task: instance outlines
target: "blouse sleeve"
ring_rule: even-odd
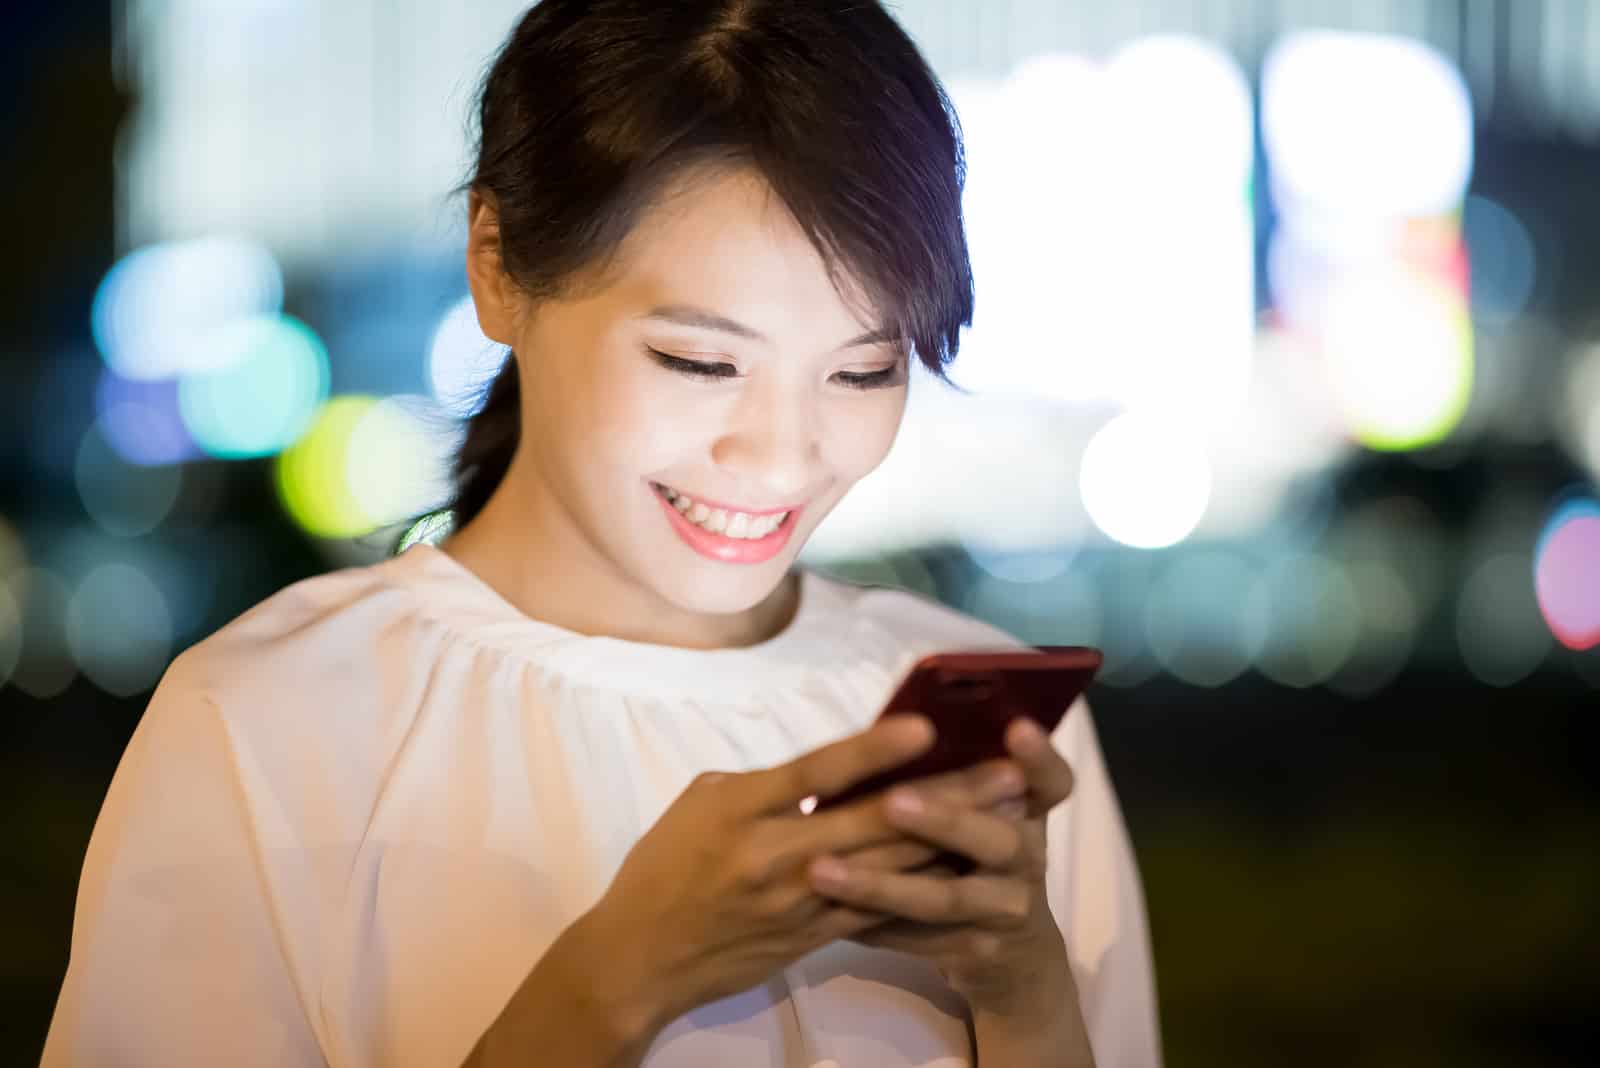
[[[1104,764],[1087,701],[1079,700],[1052,735],[1052,742],[1072,767],[1076,781],[1071,797],[1047,816],[1047,899],[1066,942],[1097,1068],[1159,1068],[1161,1061],[1154,976],[1145,908],[1139,875],[1122,815]]]
[[[307,1009],[317,1003],[291,977],[276,929],[286,918],[274,914],[227,724],[204,692],[184,680],[180,659],[163,679],[125,749],[94,825],[79,882],[67,969],[48,1032],[41,1068],[184,1065],[307,1066],[326,1064]]]

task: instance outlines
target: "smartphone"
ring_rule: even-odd
[[[927,751],[906,763],[871,776],[830,797],[818,799],[813,811],[837,806],[903,782],[970,766],[981,761],[1008,756],[1003,734],[1014,717],[1029,716],[1049,735],[1073,703],[1084,692],[1104,662],[1100,650],[1077,646],[1043,646],[1018,650],[931,653],[916,663],[880,711],[879,718],[912,711],[928,718],[936,729],[936,741]]]

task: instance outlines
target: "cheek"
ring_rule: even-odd
[[[610,390],[597,398],[596,435],[605,439],[595,444],[615,463],[632,471],[643,470],[648,473],[669,466],[704,443],[711,422],[704,412],[681,396],[659,388],[649,375],[633,375],[614,381]]]
[[[899,391],[897,395],[869,400],[850,398],[854,403],[842,401],[830,412],[823,441],[830,468],[845,481],[852,482],[864,477],[880,465],[892,447],[905,409],[904,391]]]

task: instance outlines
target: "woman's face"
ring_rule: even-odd
[[[851,486],[881,463],[893,443],[907,400],[905,344],[882,333],[865,301],[837,294],[817,253],[782,204],[752,171],[702,172],[640,221],[600,288],[569,300],[533,303],[496,285],[481,257],[469,266],[481,324],[489,338],[514,346],[522,384],[522,439],[504,490],[519,495],[531,549],[564,568],[588,568],[595,596],[612,598],[619,611],[641,610],[654,616],[744,612],[772,594],[808,537]],[[492,213],[474,206],[473,231],[493,224]]]

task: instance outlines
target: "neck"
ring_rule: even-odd
[[[579,634],[687,648],[709,649],[746,646],[767,640],[785,629],[799,607],[799,574],[791,570],[768,597],[744,612],[721,614],[695,613],[670,603],[640,581],[626,574],[581,533],[552,495],[544,494],[534,501],[514,488],[534,484],[529,472],[519,471],[520,454],[481,513],[439,547],[525,615]]]

